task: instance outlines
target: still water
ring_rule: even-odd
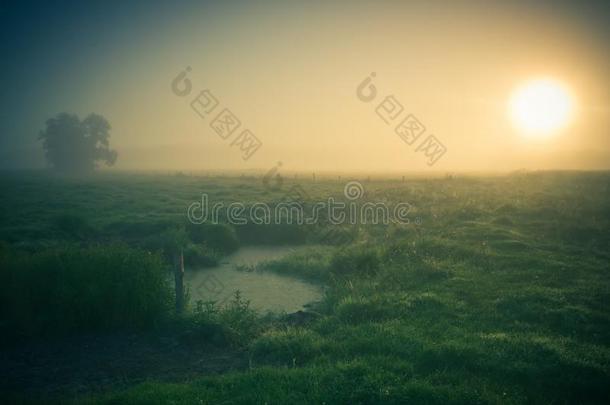
[[[251,269],[259,263],[280,258],[298,249],[293,247],[244,247],[233,254],[224,258],[219,266],[203,269],[186,269],[185,276],[185,282],[188,286],[191,303],[195,303],[199,300],[208,301],[216,301],[220,304],[232,299],[236,290],[240,291],[244,299],[250,300],[253,308],[263,312],[285,312],[290,313],[303,309],[304,304],[321,299],[323,291],[321,287],[290,277],[278,275],[272,272],[246,271],[242,268]]]

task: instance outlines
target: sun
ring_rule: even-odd
[[[532,138],[546,138],[557,133],[569,123],[572,118],[574,105],[571,95],[561,83],[551,79],[536,79],[528,82],[515,90],[509,101],[509,112],[511,120],[524,136]]]

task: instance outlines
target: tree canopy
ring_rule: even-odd
[[[59,172],[76,173],[91,172],[96,169],[98,162],[102,162],[109,166],[113,165],[117,158],[117,152],[109,147],[110,130],[111,126],[102,115],[91,113],[82,122],[76,114],[61,113],[47,120],[45,130],[40,132],[39,139],[43,141],[43,146],[48,163]]]

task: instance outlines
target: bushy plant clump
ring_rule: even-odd
[[[43,336],[63,333],[109,329],[121,327],[138,328],[150,325],[171,307],[172,295],[163,261],[158,255],[120,245],[86,247],[66,246],[52,248],[33,254],[20,253],[4,249],[0,253],[0,305],[2,336]]]

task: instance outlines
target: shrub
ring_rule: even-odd
[[[209,248],[221,253],[227,254],[233,252],[239,248],[239,241],[235,231],[231,226],[223,224],[189,224],[187,226],[186,231],[191,241],[196,244],[204,244]]]
[[[184,250],[184,260],[187,265],[191,266],[208,267],[217,266],[222,256],[216,251],[207,247],[205,244],[199,245],[192,244],[188,244]]]
[[[162,260],[159,256],[120,245],[81,248],[70,246],[59,247],[32,254],[5,252],[0,257],[0,274],[2,281],[0,288],[1,316],[5,321],[3,326],[13,336],[35,336],[127,327],[144,327],[150,325],[171,307],[171,292]]]
[[[243,347],[261,332],[264,326],[255,310],[250,308],[250,301],[242,299],[240,291],[236,291],[233,300],[223,307],[219,306],[214,301],[206,302],[198,301],[194,316],[194,321],[196,332],[200,338],[210,341],[217,344],[228,345],[239,347]]]
[[[180,250],[190,242],[184,229],[180,227],[172,227],[160,232],[156,233],[147,237],[142,240],[141,245],[148,250],[155,251],[161,251],[168,260],[173,260]]]

